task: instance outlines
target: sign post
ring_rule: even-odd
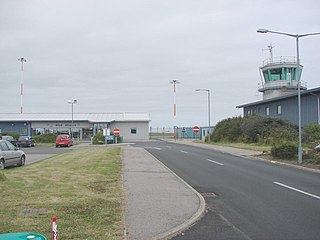
[[[113,133],[115,137],[115,142],[117,145],[117,137],[120,133],[120,132],[119,128],[115,128],[113,131]]]
[[[200,129],[197,125],[193,127],[194,137],[195,139],[195,134],[199,132],[200,130]]]

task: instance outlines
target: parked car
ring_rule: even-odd
[[[66,146],[69,147],[73,145],[73,141],[68,134],[61,134],[57,136],[56,141],[56,147]]]
[[[10,142],[15,146],[16,146],[17,142],[17,140],[12,136],[2,136],[2,140],[6,140]]]
[[[26,165],[25,164],[26,157],[24,152],[16,147],[12,144],[9,142],[5,140],[0,140],[0,168],[1,170],[5,168],[5,167],[17,165],[20,166]]]
[[[20,136],[18,139],[16,146],[19,147],[34,147],[35,145],[35,141],[32,137],[28,136]]]

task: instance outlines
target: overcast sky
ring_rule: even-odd
[[[0,94],[1,98],[0,113],[20,113],[20,83],[21,75],[19,58],[25,57],[23,106],[25,113],[71,113],[71,105],[66,102],[70,99],[77,99],[78,103],[74,107],[74,112],[87,113],[112,112],[146,112],[150,114],[152,127],[208,125],[207,96],[206,92],[195,92],[196,88],[211,89],[211,119],[213,124],[226,118],[242,115],[242,109],[237,109],[236,105],[262,100],[262,94],[257,92],[260,80],[259,69],[263,60],[269,57],[268,51],[263,51],[270,43],[275,46],[274,56],[295,56],[295,39],[280,35],[256,33],[258,28],[267,28],[271,30],[300,34],[305,33],[320,32],[320,0],[314,0],[154,0],[64,0],[0,0]],[[310,36],[300,40],[300,54],[301,62],[304,67],[301,81],[306,81],[309,88],[320,87],[319,69],[320,59],[320,36]],[[177,116],[175,122],[173,116],[173,87],[170,81],[174,79],[180,80],[176,90]]]

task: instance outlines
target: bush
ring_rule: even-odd
[[[102,132],[98,132],[98,133],[94,135],[93,140],[93,144],[103,144],[105,143],[105,139]]]
[[[15,132],[3,132],[5,133],[1,133],[0,136],[11,136],[16,139],[20,138],[19,137],[19,134]]]
[[[303,140],[308,143],[312,143],[320,141],[320,125],[318,124],[313,124],[311,125],[305,126],[303,129]]]
[[[298,148],[296,144],[288,143],[285,143],[274,146],[271,149],[271,154],[274,158],[275,157],[283,159],[287,159],[292,160],[296,158],[298,150]]]
[[[313,150],[309,150],[305,155],[304,153],[303,158],[304,162],[309,163],[316,164],[320,164],[320,152],[314,149],[311,149]]]
[[[55,143],[55,142],[57,135],[58,134],[51,133],[47,133],[45,134],[37,135],[33,136],[33,137],[37,143]]]
[[[241,124],[241,129],[243,136],[244,142],[255,143],[268,144],[272,144],[284,142],[293,141],[297,138],[297,131],[294,126],[287,121],[280,119],[274,118],[270,118],[259,116],[250,116],[244,118]]]
[[[232,117],[234,118],[229,118],[221,121],[217,124],[211,138],[214,142],[224,141],[229,142],[235,142],[239,140],[242,134],[240,127],[240,125],[242,121],[242,117]]]

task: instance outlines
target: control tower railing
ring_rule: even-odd
[[[279,64],[297,64],[296,57],[289,57],[285,56],[281,56],[279,57],[269,58],[263,61],[263,67],[268,65]]]

